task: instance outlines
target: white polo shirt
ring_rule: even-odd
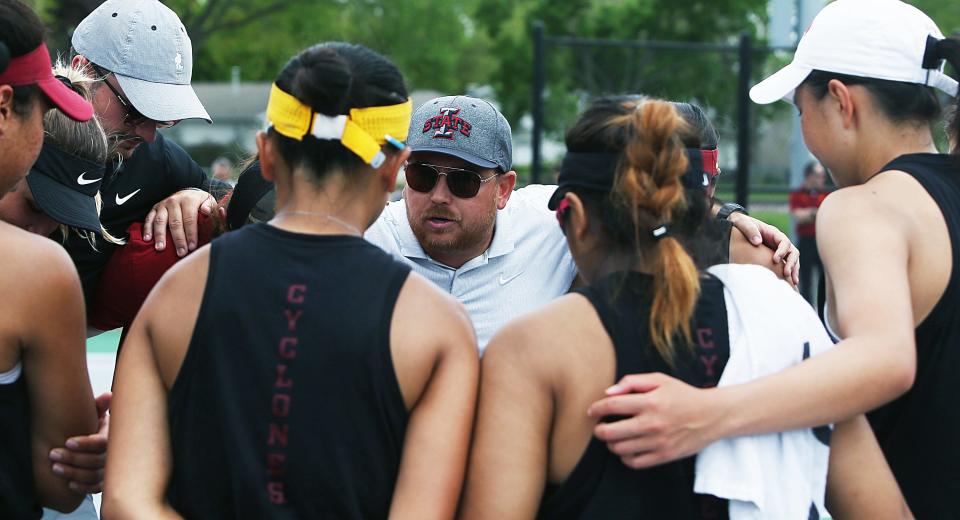
[[[481,354],[494,333],[511,319],[536,308],[567,292],[576,276],[576,268],[553,212],[547,208],[547,203],[556,186],[530,185],[514,192],[503,210],[498,211],[494,236],[489,248],[481,255],[467,262],[458,269],[453,269],[430,258],[423,250],[410,227],[404,200],[389,203],[380,217],[366,232],[365,238],[400,260],[463,303],[472,319]]]

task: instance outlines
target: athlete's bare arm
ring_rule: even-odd
[[[739,212],[735,212],[728,217],[729,221],[747,238],[748,242],[754,246],[764,245],[774,251],[774,262],[779,265],[782,272],[781,278],[792,280],[792,284],[796,285],[799,281],[799,251],[782,231],[771,225]]]
[[[186,353],[200,307],[209,265],[209,246],[205,246],[170,269],[161,279],[145,302],[131,328],[120,356],[115,379],[111,430],[104,487],[102,515],[104,519],[150,518],[180,518],[178,514],[166,504],[165,495],[172,470],[172,455],[168,422],[168,391],[175,379]],[[170,323],[183,325],[174,327]]]
[[[792,278],[785,278],[783,265],[779,260],[775,259],[775,251],[764,247],[757,247],[750,243],[749,241],[739,228],[733,227],[730,232],[729,251],[729,259],[730,263],[739,264],[749,264],[758,265],[769,270],[779,278],[784,279],[792,283]]]
[[[900,490],[871,429],[865,417],[861,415],[837,424],[832,435],[827,486],[827,508],[833,518],[838,520],[866,518],[881,520],[898,520],[912,517]]]
[[[615,413],[634,416],[619,422],[597,426],[597,435],[631,467],[648,467],[693,454],[714,440],[731,436],[774,432],[841,421],[873,409],[906,392],[913,383],[916,361],[914,338],[915,317],[908,274],[909,245],[914,229],[901,214],[902,198],[909,190],[904,186],[875,186],[873,181],[867,185],[841,190],[829,196],[818,211],[818,244],[828,277],[837,296],[835,307],[844,340],[833,349],[778,374],[740,385],[707,390],[696,389],[659,373],[626,377],[617,392],[647,392],[640,394],[614,396],[596,403],[591,412],[600,415]],[[650,426],[655,424],[661,427],[655,433]]]
[[[479,362],[475,337],[469,317],[461,304],[425,279],[415,274],[410,274],[399,294],[392,319],[390,338],[393,363],[406,406],[410,412],[401,462],[390,510],[390,519],[452,518],[455,513],[463,481],[475,408]]]
[[[461,516],[466,519],[520,519],[536,517],[547,483],[563,483],[577,464],[591,439],[594,423],[583,411],[615,377],[615,352],[590,302],[578,294],[564,296],[545,306],[510,323],[493,337],[482,359],[480,397]]]
[[[546,484],[550,427],[554,409],[551,389],[532,349],[528,348],[525,331],[513,323],[506,326],[491,339],[483,357],[478,410],[460,518],[465,519],[518,519],[535,517]]]
[[[0,329],[21,352],[23,372],[30,400],[33,473],[39,499],[43,506],[66,512],[76,509],[84,495],[69,488],[68,480],[56,474],[48,458],[51,449],[63,445],[68,437],[90,434],[97,430],[97,417],[86,365],[84,304],[76,271],[65,251],[55,242],[0,223],[0,235],[8,253],[4,259],[4,271],[0,278],[0,294],[4,294],[10,304],[0,321]]]

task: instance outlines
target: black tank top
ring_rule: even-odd
[[[167,495],[171,505],[188,519],[297,518],[376,519],[387,518],[399,467],[408,415],[392,363],[389,337],[394,305],[410,269],[359,237],[296,234],[258,223],[224,235],[212,243],[207,284],[189,348],[169,397],[169,422],[173,453],[173,472]]]
[[[917,354],[917,369],[914,385],[905,395],[867,415],[910,508],[917,518],[960,518],[960,511],[954,502],[960,493],[960,376],[960,273],[957,263],[960,258],[960,166],[954,156],[935,154],[912,154],[899,157],[884,167],[882,171],[899,170],[908,173],[918,181],[934,200],[943,214],[949,234],[953,263],[947,288],[931,312],[915,331]]]
[[[648,275],[633,272],[613,274],[577,291],[585,296],[593,305],[614,345],[616,360],[616,381],[628,374],[660,371],[699,387],[715,387],[729,357],[729,336],[722,282],[712,277],[701,278],[701,294],[696,306],[692,329],[694,344],[688,346],[679,338],[675,367],[671,368],[658,354],[652,344],[648,323],[653,293],[653,278]],[[716,519],[727,518],[726,500],[694,494],[694,457],[644,470],[635,470],[627,467],[594,436],[575,468],[562,485],[548,487],[537,518],[545,519]]]
[[[30,415],[25,377],[22,372],[17,380],[9,384],[0,384],[0,462],[0,518],[15,520],[41,518],[42,511],[37,503],[31,454]]]

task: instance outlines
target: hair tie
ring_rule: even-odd
[[[654,240],[658,241],[665,237],[670,235],[670,230],[666,224],[662,224],[651,231],[651,235]]]

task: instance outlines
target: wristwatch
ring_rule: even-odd
[[[742,206],[736,203],[730,202],[723,204],[715,217],[720,220],[724,220],[728,219],[730,215],[736,212],[741,212],[746,215],[750,215],[749,214],[746,209]]]

